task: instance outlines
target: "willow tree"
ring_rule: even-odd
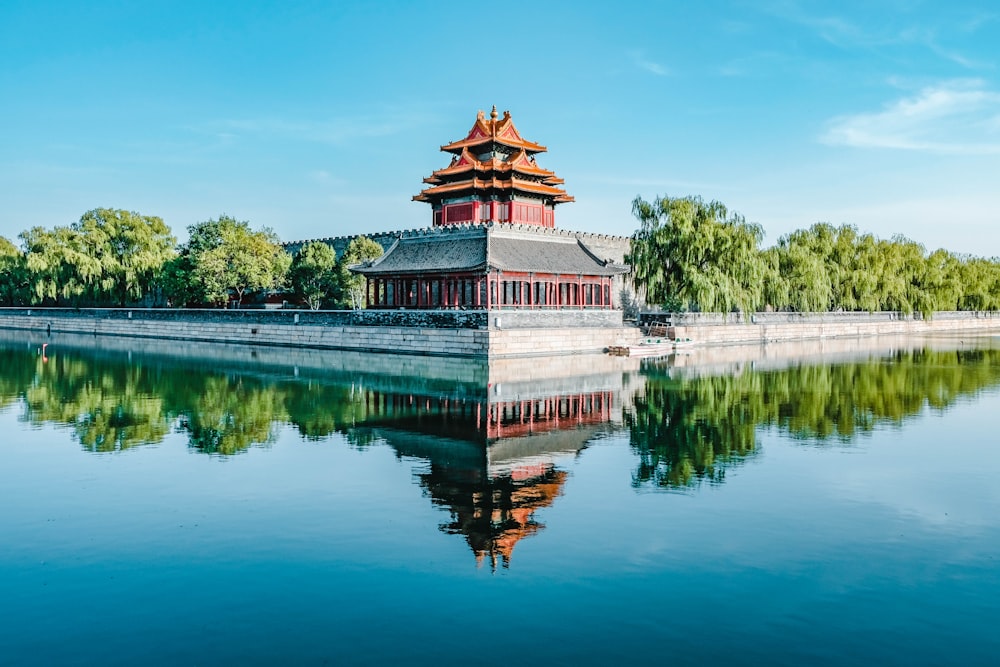
[[[632,265],[636,284],[645,289],[647,301],[673,308],[726,312],[736,310],[751,311],[762,304],[768,265],[758,248],[764,232],[759,225],[748,223],[739,214],[732,214],[718,201],[705,202],[699,197],[670,198],[662,196],[649,203],[638,196],[633,202],[633,212],[642,225],[634,234],[626,261]]]
[[[956,255],[943,249],[938,249],[930,254],[924,262],[919,280],[922,287],[933,301],[933,310],[949,311],[958,310],[963,288],[961,281],[961,261]]]
[[[0,236],[0,303],[9,306],[17,305],[26,299],[27,278],[24,254],[8,239]]]
[[[767,296],[767,302],[777,309],[804,312],[824,311],[830,308],[833,296],[833,287],[829,271],[823,257],[813,246],[813,239],[809,233],[800,230],[781,238],[776,246],[768,250],[767,254],[773,263],[777,276]]]
[[[32,302],[39,303],[50,301],[59,306],[67,301],[77,303],[99,280],[101,272],[100,262],[87,248],[85,240],[77,230],[71,227],[56,227],[50,230],[40,227],[34,227],[20,234],[25,252],[25,268],[27,273],[28,289]]]
[[[123,307],[129,300],[140,300],[151,291],[165,264],[174,257],[176,241],[169,228],[161,218],[123,210],[99,208],[85,213],[73,227],[83,242],[85,250],[99,266],[99,274],[96,279],[97,301],[112,302]]]

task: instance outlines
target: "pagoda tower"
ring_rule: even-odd
[[[554,209],[557,204],[575,201],[559,186],[565,182],[552,172],[537,166],[534,156],[547,150],[544,146],[522,139],[507,110],[500,119],[494,105],[488,119],[481,110],[472,128],[464,139],[441,146],[441,151],[453,154],[449,165],[422,180],[430,186],[412,199],[432,204],[433,226],[476,223],[515,223],[554,227]]]

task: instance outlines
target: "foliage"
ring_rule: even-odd
[[[165,282],[172,300],[179,304],[201,303],[206,304],[224,304],[234,295],[238,306],[248,291],[277,289],[284,285],[291,261],[289,255],[282,249],[276,236],[269,230],[252,231],[247,221],[238,221],[228,216],[222,216],[217,220],[204,221],[189,227],[189,242],[182,247],[179,257],[166,268]]]
[[[716,484],[724,480],[726,470],[757,452],[756,431],[761,427],[778,427],[796,438],[819,442],[846,441],[883,425],[897,426],[928,406],[939,410],[953,404],[961,398],[1000,385],[1000,349],[944,351],[916,349],[855,362],[832,365],[804,365],[766,371],[746,370],[738,375],[702,376],[674,378],[665,370],[647,366],[645,387],[636,394],[633,408],[625,415],[631,443],[640,460],[632,483],[667,488],[683,488],[705,481]]]
[[[87,251],[88,256],[96,260],[99,274],[93,279],[95,298],[100,301],[111,301],[123,307],[129,300],[138,300],[152,291],[165,263],[174,257],[176,240],[161,218],[122,210],[106,209],[95,209],[84,214],[74,228]]]
[[[717,201],[705,202],[699,197],[672,198],[660,197],[651,203],[637,197],[633,203],[633,212],[640,222],[640,229],[635,232],[626,261],[632,265],[637,283],[646,290],[647,301],[654,303],[678,302],[682,309],[727,312],[734,310],[753,310],[761,302],[766,264],[758,248],[763,235],[762,227],[747,222],[740,215],[730,215],[725,206]]]
[[[0,305],[13,306],[30,302],[28,296],[28,280],[24,254],[10,241],[4,237],[0,237]]]
[[[127,211],[110,209],[95,209],[84,214],[76,224],[48,229],[36,226],[19,235],[24,249],[17,290],[21,294],[20,299],[32,304],[77,305],[121,305],[146,298],[156,289],[164,264],[174,256],[175,239],[160,218]]]
[[[312,310],[317,310],[325,303],[337,301],[341,292],[341,284],[335,251],[328,245],[322,242],[313,242],[302,247],[293,259],[289,274],[290,282],[296,296],[307,303]]]
[[[86,255],[83,242],[78,233],[68,227],[55,227],[51,231],[40,227],[34,227],[20,234],[25,253],[25,265],[29,278],[29,292],[33,303],[53,303],[60,306],[67,301],[76,303],[87,287],[99,273],[99,263]]]
[[[1000,261],[958,256],[941,249],[928,254],[923,246],[900,235],[884,241],[848,225],[837,227],[825,222],[782,236],[774,247],[759,250],[760,227],[748,224],[717,202],[706,203],[696,196],[676,199],[664,197],[649,203],[637,197],[632,208],[641,225],[633,236],[629,257],[637,286],[647,291],[647,300],[674,312],[688,309],[718,311],[772,309],[786,311],[879,311],[918,312],[929,318],[934,311],[961,310],[991,310],[1000,308]]]
[[[349,243],[340,261],[341,282],[347,306],[357,309],[364,307],[366,279],[363,275],[350,273],[350,267],[381,257],[384,251],[381,245],[366,236],[358,236]]]

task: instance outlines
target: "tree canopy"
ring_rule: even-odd
[[[292,262],[289,277],[295,296],[307,303],[311,310],[318,310],[323,304],[338,301],[342,288],[335,250],[323,242],[313,242],[303,246],[296,255]]]
[[[922,245],[900,235],[884,241],[848,225],[817,224],[781,237],[775,246],[761,250],[762,228],[729,211],[720,202],[705,202],[697,197],[662,197],[650,202],[637,197],[632,208],[641,225],[633,236],[628,258],[637,287],[645,290],[647,302],[673,310],[693,310],[723,312],[771,309],[786,311],[880,311],[919,312],[928,317],[934,311],[963,310],[990,310],[1000,308],[1000,261],[956,255],[941,249],[928,254]]]
[[[138,213],[111,209],[95,209],[84,214],[74,228],[96,260],[99,276],[96,280],[98,294],[110,297],[118,305],[124,305],[130,300],[137,300],[150,291],[163,265],[175,256],[176,238],[171,235],[169,228],[160,217],[142,215]]]
[[[221,304],[227,302],[232,295],[239,306],[248,291],[279,289],[284,285],[292,258],[284,251],[275,235],[268,229],[253,231],[247,222],[223,215],[216,220],[205,221],[189,227],[189,242],[182,247],[179,257],[167,270],[167,284],[174,301],[180,303],[194,303]]]
[[[626,261],[633,266],[636,282],[646,289],[647,300],[656,303],[669,304],[680,311],[695,308],[708,311],[752,310],[761,300],[766,266],[758,247],[763,235],[762,227],[746,222],[742,216],[730,213],[724,205],[717,201],[705,202],[699,197],[670,198],[661,196],[651,203],[639,198],[633,201],[633,212],[640,222],[640,228],[635,232]]]
[[[381,257],[384,251],[381,245],[366,236],[358,236],[349,243],[340,261],[342,280],[344,287],[343,291],[349,306],[358,309],[364,307],[365,286],[366,282],[365,277],[359,274],[354,274],[349,271],[350,267]]]

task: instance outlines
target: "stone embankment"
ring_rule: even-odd
[[[640,328],[623,325],[620,310],[487,311],[439,310],[306,311],[137,309],[50,309],[0,308],[0,329],[88,335],[310,349],[489,359],[519,358],[602,352],[609,347],[636,344],[642,337]],[[700,346],[738,345],[878,336],[930,335],[951,332],[973,332],[1000,331],[1000,312],[947,312],[926,319],[897,313],[763,313],[748,315],[643,313],[640,322],[665,322],[668,337],[692,340]]]
[[[975,332],[1000,331],[1000,312],[956,311],[935,313],[932,317],[924,318],[917,314],[906,314],[894,312],[876,313],[758,313],[747,315],[742,314],[686,313],[680,314],[658,313],[643,313],[639,320],[645,324],[657,322],[666,324],[666,335],[672,338],[693,340],[696,344],[709,346],[724,345],[761,344],[778,342],[883,336],[928,335],[953,332]]]
[[[481,358],[522,357],[601,352],[610,345],[633,341],[638,335],[638,329],[623,326],[620,311],[574,310],[518,312],[506,311],[305,311],[134,309],[6,309],[0,309],[0,328],[44,332],[202,342],[212,342],[366,352]]]

